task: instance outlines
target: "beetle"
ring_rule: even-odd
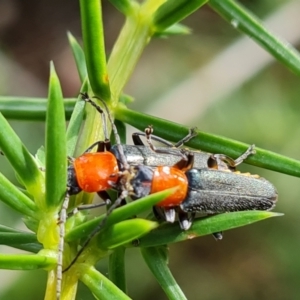
[[[195,136],[195,130],[191,129],[188,135],[174,145],[158,137],[153,136],[153,129],[150,125],[143,133],[133,133],[134,146],[122,145],[118,142],[110,150],[119,162],[119,170],[131,172],[130,183],[127,176],[120,176],[114,185],[115,189],[124,191],[134,199],[138,199],[153,193],[173,187],[179,186],[178,191],[156,205],[154,213],[169,222],[174,222],[177,211],[178,212],[180,227],[184,230],[189,229],[192,223],[192,219],[196,212],[211,214],[234,211],[251,210],[270,210],[274,207],[277,200],[277,192],[274,186],[268,181],[258,176],[247,173],[236,172],[236,166],[243,162],[248,156],[255,153],[254,145],[249,147],[244,153],[235,160],[223,154],[211,154],[203,152],[197,152],[179,148],[183,144]],[[92,104],[103,115],[101,108],[84,93],[83,100]],[[152,138],[167,145],[167,147],[157,148],[152,144]],[[149,147],[145,146],[139,136],[145,136]],[[115,128],[114,132],[117,141],[121,141]],[[115,202],[114,208],[121,203]],[[106,107],[109,119],[112,119]],[[190,213],[191,217],[186,216]]]
[[[172,195],[156,205],[155,210],[157,215],[162,215],[165,220],[169,222],[174,222],[177,211],[180,226],[183,230],[187,230],[191,227],[193,219],[196,213],[214,214],[237,211],[254,210],[270,210],[274,208],[278,196],[275,188],[270,182],[263,178],[249,173],[241,173],[234,168],[239,164],[249,155],[253,153],[253,145],[247,151],[238,158],[234,160],[224,155],[210,155],[206,167],[200,168],[195,168],[192,162],[190,163],[192,167],[181,170],[176,167],[162,166],[155,168],[143,165],[138,165],[133,168],[134,176],[130,183],[133,188],[132,197],[138,199],[146,196],[152,193],[161,191],[178,185],[180,193],[174,196]],[[211,161],[215,160],[216,169],[208,165],[213,166]],[[225,159],[230,162],[229,166],[224,163]],[[188,155],[193,156],[193,152]]]
[[[250,155],[255,154],[255,145],[251,146],[235,160],[223,154],[212,154],[175,148],[168,141],[152,136],[153,128],[148,126],[144,133],[134,133],[133,138],[135,145],[122,145],[127,161],[133,168],[135,174],[130,183],[133,188],[131,195],[135,200],[156,192],[178,185],[181,195],[172,197],[157,204],[154,208],[155,215],[169,222],[175,222],[176,211],[178,214],[180,227],[184,230],[188,230],[192,224],[193,218],[196,212],[210,214],[248,210],[273,210],[278,197],[275,187],[267,180],[257,175],[236,171],[236,167],[240,164]],[[168,148],[155,148],[151,141],[151,137],[167,144]],[[181,146],[182,143],[195,135],[192,129],[185,138],[177,143],[175,147]],[[139,136],[145,136],[150,146],[146,148]],[[113,145],[111,150],[118,158],[118,151]],[[216,233],[217,239],[223,238],[220,233]]]
[[[235,160],[223,154],[210,154],[202,152],[196,152],[177,148],[194,136],[193,131],[175,145],[165,142],[170,147],[156,148],[152,143],[151,138],[163,140],[152,136],[153,128],[147,127],[144,134],[139,133],[134,134],[135,146],[121,145],[117,131],[106,106],[106,111],[111,122],[117,143],[114,147],[103,149],[110,151],[105,153],[111,153],[114,161],[113,165],[115,168],[117,160],[118,168],[108,172],[105,181],[107,185],[103,191],[110,187],[120,192],[120,196],[109,209],[106,216],[85,242],[71,263],[64,271],[68,270],[78,258],[93,236],[99,232],[112,210],[121,204],[122,200],[128,195],[135,199],[139,199],[150,194],[170,188],[180,186],[176,192],[157,204],[154,210],[157,216],[162,216],[165,221],[175,222],[176,213],[178,213],[179,223],[183,230],[187,230],[191,227],[194,216],[198,212],[211,214],[247,210],[269,210],[273,208],[277,200],[277,193],[275,187],[268,181],[256,175],[237,172],[234,168],[255,151],[252,145],[247,151]],[[82,96],[83,100],[90,103],[103,115],[102,109],[90,99],[85,92]],[[144,135],[150,147],[144,146],[139,136]],[[76,166],[75,173],[70,173],[69,183],[76,179]],[[222,238],[222,233],[215,233],[216,238]],[[87,169],[82,168],[83,177]],[[94,180],[93,176],[88,176],[89,180]],[[74,189],[76,193],[83,188],[79,186],[80,190]],[[131,175],[124,177],[124,173]]]

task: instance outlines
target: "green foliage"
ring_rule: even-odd
[[[0,268],[18,270],[45,269],[48,274],[48,278],[45,299],[56,299],[56,284],[55,279],[59,237],[58,224],[58,215],[66,190],[67,164],[67,156],[77,155],[95,141],[103,138],[101,127],[101,120],[97,112],[91,107],[86,108],[87,117],[84,123],[85,107],[83,100],[63,99],[59,80],[51,62],[48,99],[39,99],[0,97],[0,148],[12,166],[20,183],[26,191],[19,189],[0,173],[0,200],[25,217],[24,224],[34,232],[28,233],[0,225],[1,244],[34,253],[23,255],[0,255]],[[208,1],[163,1],[147,0],[141,4],[135,1],[111,0],[112,4],[125,15],[125,23],[107,61],[105,50],[101,4],[99,0],[80,1],[83,43],[83,49],[72,34],[68,33],[69,42],[76,64],[82,85],[80,91],[92,93],[105,100],[115,118],[143,130],[149,124],[154,125],[156,134],[175,143],[187,133],[187,127],[128,109],[126,105],[131,98],[122,94],[123,90],[143,51],[153,37],[169,36],[189,33],[187,27],[177,23],[201,7]],[[179,229],[178,224],[167,224],[159,227],[157,222],[139,218],[129,219],[146,211],[173,191],[164,191],[130,203],[113,211],[107,221],[104,229],[90,243],[73,267],[64,274],[61,300],[75,299],[78,280],[82,281],[90,290],[97,299],[130,299],[127,295],[124,261],[125,249],[131,247],[140,247],[144,259],[169,299],[187,299],[176,282],[168,266],[168,252],[164,245],[242,226],[279,215],[271,212],[240,212],[217,215],[212,217],[198,219],[189,231],[184,232]],[[285,66],[298,75],[300,71],[300,57],[297,51],[266,29],[255,16],[234,1],[212,0],[208,4],[222,17],[262,46]],[[64,261],[64,267],[68,266],[76,254],[79,246],[94,230],[106,214],[88,221],[85,214],[78,213],[68,219],[66,226]],[[7,122],[3,116],[23,120],[46,120],[46,130],[45,151],[39,150],[37,157],[33,157]],[[198,136],[187,144],[194,148],[235,157],[245,150],[249,145],[227,138],[198,131]],[[256,155],[247,159],[247,163],[295,176],[300,177],[300,162],[284,156],[259,148]],[[110,254],[109,279],[94,268],[95,263]],[[81,194],[71,199],[72,206],[92,202],[92,195]],[[65,116],[70,120],[67,131],[65,129]],[[131,243],[138,238],[139,244]]]

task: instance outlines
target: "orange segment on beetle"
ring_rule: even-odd
[[[112,187],[112,183],[116,183],[118,179],[118,174],[119,172],[117,160],[113,154],[109,152],[104,152],[100,153],[86,153],[79,157],[74,160],[74,166],[77,179],[79,187],[84,191],[90,193],[97,192],[108,189]]]

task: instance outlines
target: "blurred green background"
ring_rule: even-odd
[[[206,5],[183,22],[194,31],[191,35],[151,41],[143,54],[125,91],[136,99],[131,108],[178,122],[190,126],[196,126],[201,130],[235,139],[288,156],[299,159],[300,118],[299,79],[251,41],[235,30],[235,23],[227,24]],[[299,223],[300,209],[300,188],[299,179],[273,172],[243,165],[241,170],[259,174],[272,182],[278,188],[279,200],[275,211],[285,213],[283,217],[268,220],[249,226],[226,232],[223,240],[217,242],[209,236],[170,246],[170,267],[176,279],[189,299],[299,299],[300,259],[299,255],[300,243]],[[79,6],[77,1],[67,0],[40,1],[0,0],[0,95],[46,97],[50,60],[54,60],[57,72],[60,77],[65,97],[75,97],[78,93],[80,84],[66,36],[67,29],[80,40]],[[268,28],[282,36],[296,47],[300,46],[299,1],[259,0],[239,1],[268,23]],[[28,272],[0,271],[0,299],[43,299],[46,275],[43,271]],[[143,261],[138,249],[127,250],[128,294],[134,299],[167,299]],[[44,124],[37,122],[19,122],[11,120],[11,124],[33,154],[44,142]],[[108,55],[125,18],[107,1],[103,1],[104,25]],[[2,224],[20,227],[20,216],[0,202],[0,216]],[[14,175],[4,157],[0,157],[1,171],[15,183]],[[94,299],[84,286],[80,286],[79,299]],[[99,266],[103,273],[107,273],[107,261],[102,261]],[[12,249],[1,247],[2,252],[12,253]]]

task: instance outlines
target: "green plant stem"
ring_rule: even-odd
[[[54,257],[32,254],[15,254],[17,255],[9,254],[0,254],[0,268],[2,269],[17,270],[32,270],[44,268],[53,267],[56,263],[56,258]]]
[[[1,232],[0,235],[0,244],[7,245],[21,244],[30,243],[35,243],[37,242],[37,238],[35,234],[27,233],[14,233],[4,232],[6,233]]]
[[[236,28],[249,36],[264,48],[273,56],[296,74],[300,76],[300,56],[298,51],[285,41],[282,40],[273,33],[266,29],[258,18],[244,7],[236,2],[231,0],[211,0],[208,2],[212,9],[213,9]]]
[[[182,20],[205,4],[209,0],[192,0],[194,1],[186,0],[179,0],[175,1],[166,1],[157,11],[154,18],[153,25],[155,32],[162,32],[171,26]]]
[[[187,299],[177,283],[174,278],[168,266],[167,250],[165,246],[161,247],[157,247],[141,248],[141,252],[145,261],[155,277],[167,296],[171,300],[185,300]]]
[[[66,191],[67,172],[66,145],[66,126],[65,124],[63,98],[60,83],[55,70],[53,63],[51,63],[50,70],[48,101],[46,124],[45,152],[46,158],[46,174],[45,178],[46,190],[46,206],[43,208],[47,211],[55,209],[59,212],[60,206],[64,198]]]
[[[77,68],[81,82],[82,83],[83,83],[87,76],[87,70],[85,57],[84,52],[82,48],[74,36],[69,32],[68,33],[68,38],[69,42],[73,55]]]
[[[92,267],[90,268],[85,268],[82,273],[81,271],[80,274],[80,279],[91,291],[95,296],[97,299],[108,300],[130,300],[130,298],[119,289],[109,280],[103,275]]]
[[[0,149],[4,152],[5,156],[9,161],[17,174],[19,180],[26,188],[29,193],[36,199],[41,199],[43,196],[43,191],[44,179],[34,159],[6,120],[0,112]]]
[[[110,1],[119,11],[125,15],[128,15],[132,11],[135,4],[135,0],[110,0]]]
[[[148,44],[152,34],[151,28],[153,15],[152,14],[160,5],[162,1],[156,1],[149,3],[149,0],[143,7],[136,6],[136,10],[131,10],[127,16],[126,21],[114,46],[108,62],[108,72],[111,86],[113,106],[117,103],[120,95],[132,72],[142,52],[147,44]]]
[[[115,104],[118,100],[119,96],[130,76],[143,50],[146,45],[149,38],[149,32],[150,28],[147,22],[143,23],[140,18],[131,16],[127,18],[124,26],[114,47],[108,62],[108,71],[111,85],[112,95],[112,99]]]
[[[17,249],[23,250],[28,252],[37,253],[43,249],[43,246],[39,243],[29,243],[25,244],[14,244],[10,246]]]
[[[131,202],[126,205],[120,207],[113,210],[106,222],[106,227],[110,227],[114,224],[122,221],[132,217],[149,209],[157,203],[175,191],[175,189],[169,189],[164,191],[150,195],[138,201]],[[92,233],[96,226],[100,224],[106,215],[101,216],[88,221],[83,224],[76,227],[68,232],[65,237],[65,241],[69,242],[85,237],[91,233]]]
[[[13,119],[27,121],[40,121],[44,122],[46,117],[46,112],[47,100],[44,98],[24,97],[2,96],[0,98],[0,110],[3,115],[6,119]],[[64,107],[66,116],[66,120],[70,118],[74,108],[76,100],[75,98],[70,98],[68,99],[64,99]]]
[[[25,215],[38,219],[39,217],[38,209],[35,203],[23,193],[7,179],[4,175],[0,173],[0,187],[1,185],[0,193],[0,197],[1,201],[5,203],[15,210]]]
[[[65,281],[63,285],[63,288],[60,300],[75,300],[76,298],[77,289],[78,281],[78,275],[73,273],[68,276],[67,276]],[[45,296],[44,300],[52,300],[56,299],[56,280],[55,269],[48,272],[47,287]]]
[[[121,121],[129,124],[143,131],[149,124],[153,125],[154,130],[154,134],[173,142],[177,142],[188,134],[189,128],[166,120],[127,109],[124,105],[120,104],[115,111],[116,118]],[[200,149],[212,153],[221,153],[233,158],[236,158],[246,151],[249,145],[241,142],[219,136],[197,131],[198,135],[185,144],[191,148]],[[300,161],[286,157],[282,155],[255,147],[256,153],[245,160],[245,163],[268,169],[293,176],[300,177]]]
[[[125,272],[125,248],[123,247],[117,247],[109,257],[109,279],[120,289],[125,293],[127,293],[126,279]]]
[[[110,91],[109,84],[106,67],[106,56],[105,51],[103,27],[102,20],[102,16],[101,1],[97,0],[80,0],[81,22],[82,28],[82,32],[84,44],[84,50],[88,74],[89,79],[92,89],[95,94],[103,99],[108,101],[110,98]]]
[[[145,236],[139,239],[139,247],[155,247],[192,239],[201,236],[235,228],[248,225],[269,218],[282,216],[283,214],[266,211],[240,211],[238,212],[234,212],[218,214],[210,217],[202,218],[197,218],[193,223],[192,227],[188,230],[184,231],[179,227],[177,223],[172,224],[168,223],[162,225]]]

